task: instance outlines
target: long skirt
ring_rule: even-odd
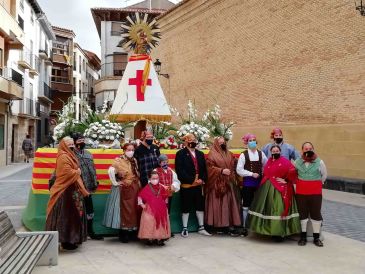
[[[139,186],[137,183],[131,185],[127,187],[123,186],[112,186],[111,192],[107,199],[104,215],[103,222],[104,226],[116,229],[133,230],[137,230],[139,218],[138,209],[137,198],[138,196]]]
[[[139,185],[137,182],[127,186],[122,186],[121,189],[120,207],[121,209],[121,229],[132,230],[137,230],[139,221],[139,215],[138,201]]]
[[[249,229],[253,232],[264,235],[279,236],[283,237],[301,232],[300,221],[296,203],[294,195],[293,194],[291,206],[289,209],[288,215],[282,218],[281,215],[284,210],[284,204],[280,192],[274,188],[270,181],[266,181],[257,191],[248,213],[249,213],[248,218]]]
[[[142,215],[141,217],[139,230],[138,234],[138,238],[143,239],[155,240],[153,239],[161,240],[170,238],[171,234],[170,224],[168,215],[167,218],[167,225],[165,228],[164,226],[160,224],[160,225],[157,229],[156,225],[156,221],[148,205],[146,205],[146,208],[142,211]]]
[[[120,188],[121,187],[112,185],[111,191],[107,199],[106,205],[104,213],[104,216],[102,224],[107,227],[116,229],[120,229],[121,227],[120,216],[121,218],[120,201]]]
[[[206,224],[215,227],[219,228],[223,228],[241,225],[240,210],[239,204],[237,201],[232,185],[230,185],[225,194],[221,197],[217,197],[214,190],[206,195],[205,210],[205,220]]]
[[[63,243],[80,244],[87,240],[87,223],[86,212],[84,203],[84,199],[79,191],[77,191],[74,185],[72,185],[66,189],[56,202],[54,206],[51,210],[46,221],[46,230],[51,231],[59,231],[59,242]]]

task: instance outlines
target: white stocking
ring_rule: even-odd
[[[307,230],[307,228],[308,218],[306,219],[304,219],[300,221],[301,225],[301,230],[302,232],[306,232]]]
[[[203,227],[204,225],[204,212],[202,211],[196,211],[196,215],[198,220],[199,227]]]
[[[189,216],[189,213],[184,213],[183,212],[182,217],[183,228],[187,228]]]

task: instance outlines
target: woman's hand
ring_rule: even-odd
[[[146,205],[144,204],[139,205],[143,208],[141,209],[145,209],[146,207]]]
[[[223,169],[222,172],[222,174],[229,176],[231,173],[231,171],[230,170],[226,168],[227,169]]]
[[[283,178],[280,178],[276,177],[275,179],[279,182],[284,184],[288,184],[287,183]]]

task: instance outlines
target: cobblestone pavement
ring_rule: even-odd
[[[363,207],[336,202],[325,200],[324,199],[322,207],[322,212],[324,221],[323,224],[323,230],[329,232],[360,241],[365,242],[365,207]]]

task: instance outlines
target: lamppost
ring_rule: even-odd
[[[162,76],[168,79],[170,78],[169,74],[164,74],[159,72],[161,72],[161,61],[160,63],[159,59],[155,59],[157,60],[154,62],[155,69],[158,75]]]
[[[355,6],[356,10],[358,10],[362,16],[365,16],[365,5],[364,7],[363,2],[362,0],[358,1],[360,0],[355,0]]]

